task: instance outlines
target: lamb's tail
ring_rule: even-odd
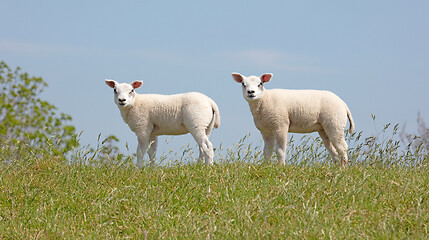
[[[349,133],[353,133],[355,125],[350,111],[348,107],[347,106],[346,104],[347,116],[349,120],[350,125],[349,126]]]
[[[220,124],[220,115],[218,107],[215,102],[211,99],[210,98],[210,102],[212,109],[213,114],[212,119],[209,126],[206,130],[206,135],[209,136],[213,127],[216,128],[218,128]]]
[[[213,120],[215,121],[214,124],[214,128],[218,128],[220,125],[220,113],[217,105],[212,99],[211,104],[213,112],[213,117],[212,122]]]

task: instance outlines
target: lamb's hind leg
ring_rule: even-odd
[[[334,163],[337,163],[339,159],[338,160],[338,155],[337,151],[333,145],[325,131],[322,129],[323,130],[319,130],[318,132],[326,148],[329,152],[331,156]]]
[[[213,160],[214,156],[213,147],[212,143],[209,141],[208,137],[205,133],[205,129],[194,129],[191,133],[195,140],[199,146],[200,155],[200,159],[204,159],[205,163],[208,165],[213,165]]]
[[[343,167],[346,167],[348,162],[348,155],[347,157],[348,151],[348,146],[345,140],[344,136],[344,132],[340,130],[328,131],[325,129],[327,135],[332,144],[338,152],[338,156],[340,160]]]

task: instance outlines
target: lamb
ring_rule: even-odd
[[[238,73],[232,73],[233,79],[237,82],[242,84],[243,95],[249,105],[256,126],[261,133],[265,144],[263,153],[266,160],[270,160],[274,149],[275,149],[279,163],[285,165],[285,154],[287,143],[287,136],[288,132],[295,133],[303,133],[318,132],[325,146],[329,152],[335,163],[340,160],[343,167],[347,166],[348,159],[347,154],[348,148],[343,134],[347,124],[347,117],[350,123],[349,130],[351,134],[354,130],[354,122],[350,111],[345,102],[332,92],[316,90],[307,90],[265,89],[263,84],[270,81],[273,75],[269,73],[264,74],[259,77],[255,76],[246,77]]]
[[[143,81],[135,81],[130,84],[124,83],[119,83],[113,80],[106,79],[106,84],[110,87],[114,89],[114,99],[120,111],[122,117],[125,122],[136,135],[138,139],[137,156],[137,165],[140,169],[143,164],[143,157],[147,149],[152,166],[154,164],[157,145],[157,137],[160,135],[179,135],[191,133],[198,145],[200,154],[199,158],[204,160],[207,165],[212,165],[214,156],[212,143],[208,139],[213,127],[218,128],[220,124],[220,115],[219,110],[215,102],[208,97],[200,93],[194,92],[172,95],[146,94],[138,94],[134,90],[142,86]]]

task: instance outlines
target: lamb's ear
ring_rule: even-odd
[[[236,82],[241,83],[242,83],[242,82],[244,78],[245,77],[238,73],[233,72],[235,73],[232,73],[232,76]]]
[[[262,81],[263,82],[265,83],[270,81],[273,75],[274,74],[268,73],[264,73],[266,74],[261,75],[261,77],[260,77]]]
[[[115,81],[110,79],[106,79],[105,82],[109,87],[114,88],[116,87],[114,86],[118,83]]]
[[[135,82],[131,83],[132,87],[135,89],[141,87],[143,83],[143,81],[133,81]]]

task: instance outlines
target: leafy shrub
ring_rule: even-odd
[[[27,73],[22,73],[18,66],[15,71],[11,69],[5,62],[1,61],[0,66],[0,140],[2,155],[1,161],[11,161],[20,159],[24,159],[26,155],[49,155],[62,156],[72,148],[79,145],[75,133],[75,127],[68,124],[72,119],[69,115],[62,113],[57,113],[57,108],[50,103],[39,98],[39,96],[47,85],[42,78],[31,76]]]

